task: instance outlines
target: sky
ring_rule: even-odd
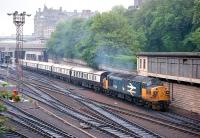
[[[0,23],[0,36],[7,36],[12,35],[16,33],[16,28],[13,22],[12,16],[8,16],[7,13],[12,13],[15,11],[21,12],[26,11],[26,13],[31,14],[31,17],[25,17],[26,21],[23,29],[24,31],[24,35],[31,35],[33,32],[34,28],[34,24],[33,19],[36,12],[40,7],[42,11],[45,4],[48,8],[59,9],[62,5],[62,9],[68,11],[72,11],[76,10],[81,11],[85,9],[88,9],[92,11],[97,11],[102,12],[111,10],[113,6],[120,5],[124,6],[126,8],[134,4],[134,0],[0,0],[0,18],[1,16]]]

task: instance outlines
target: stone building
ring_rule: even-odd
[[[75,10],[72,12],[63,11],[61,6],[60,9],[57,9],[47,8],[45,5],[42,12],[40,8],[39,9],[36,13],[34,17],[34,36],[37,37],[41,38],[46,39],[50,38],[51,34],[55,30],[56,26],[59,22],[67,20],[78,17],[83,18],[88,18],[95,15],[98,12],[92,12],[89,10],[84,10],[81,12],[77,12],[79,11]]]
[[[141,9],[140,8],[141,6],[144,2],[144,0],[134,0],[134,5],[133,6],[129,6],[128,9],[129,10]]]
[[[135,8],[139,8],[142,4],[144,1],[145,0],[134,0],[134,6]]]

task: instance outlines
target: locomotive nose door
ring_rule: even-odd
[[[136,97],[141,97],[141,92],[142,84],[140,82],[132,81],[128,81],[127,84],[127,91],[129,94],[130,95]]]

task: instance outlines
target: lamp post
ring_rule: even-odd
[[[13,16],[13,23],[15,24],[16,28],[16,42],[15,57],[16,61],[15,59],[16,66],[17,78],[17,90],[19,93],[21,89],[20,89],[23,82],[23,68],[22,68],[24,55],[23,54],[23,26],[25,23],[25,16],[31,16],[30,14],[26,14],[26,12],[18,13],[18,11],[13,12],[15,13],[10,13],[6,14],[9,16]]]

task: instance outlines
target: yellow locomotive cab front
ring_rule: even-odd
[[[164,86],[158,86],[151,89],[152,98],[156,100],[157,101],[169,101],[169,95],[170,97],[169,93],[169,90]]]
[[[151,82],[151,83],[142,88],[142,98],[146,101],[148,101],[148,103],[151,107],[152,105],[152,109],[159,110],[165,110],[167,109],[169,105],[170,95],[169,91],[166,86],[164,86],[160,83],[159,85]]]

